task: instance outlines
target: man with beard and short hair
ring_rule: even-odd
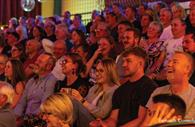
[[[49,96],[53,94],[55,85],[57,80],[54,76],[50,73],[53,68],[53,67],[55,64],[55,60],[52,55],[51,55],[47,53],[42,53],[37,59],[33,65],[31,65],[32,69],[35,74],[35,76],[28,80],[28,81],[26,84],[25,89],[21,98],[14,110],[16,115],[19,116],[27,115],[32,114],[36,114],[39,112],[39,108],[42,102]]]

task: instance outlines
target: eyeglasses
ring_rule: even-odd
[[[47,112],[42,112],[38,115],[42,117],[45,115],[49,116],[47,115],[53,115],[53,113]]]
[[[72,63],[72,61],[65,59],[61,61],[60,60],[60,65],[63,65],[68,63]]]

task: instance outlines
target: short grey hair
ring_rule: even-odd
[[[12,84],[11,86],[10,84],[6,82],[0,81],[0,94],[2,94],[6,96],[7,96],[7,100],[5,104],[10,104],[10,106],[13,102],[14,97],[15,95],[15,91],[13,87],[12,88]]]

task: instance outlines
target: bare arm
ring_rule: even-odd
[[[146,108],[142,106],[139,107],[138,118],[135,119],[127,123],[120,127],[138,127],[143,120],[144,120],[146,113]]]
[[[90,70],[98,56],[101,52],[100,48],[99,50],[98,48],[90,59],[86,64],[86,70],[84,74],[83,73],[83,77],[86,77],[89,73]]]
[[[109,127],[116,127],[117,126],[118,118],[119,109],[116,109],[112,110],[112,111],[109,118],[104,121],[104,124]]]

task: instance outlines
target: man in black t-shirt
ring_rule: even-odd
[[[156,84],[150,79],[144,75],[144,69],[146,58],[146,52],[142,49],[138,47],[136,47],[129,49],[125,50],[122,54],[123,59],[123,63],[122,65],[124,69],[124,76],[128,78],[128,81],[124,84],[119,87],[115,92],[113,96],[112,106],[112,110],[111,114],[108,119],[107,118],[104,122],[100,122],[101,124],[105,124],[105,126],[113,127],[118,126],[131,127],[135,127],[139,126],[145,115],[146,111],[146,110],[145,106],[151,94],[156,87]]]

